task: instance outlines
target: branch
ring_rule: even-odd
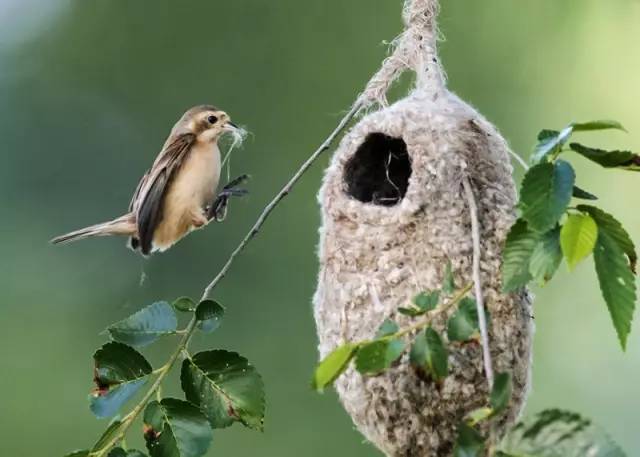
[[[346,114],[335,129],[314,153],[305,161],[294,175],[264,209],[251,229],[230,256],[220,271],[205,289],[202,299],[208,298],[215,287],[224,278],[238,254],[242,252],[246,246],[258,233],[272,211],[280,202],[285,197],[289,194],[293,187],[323,152],[329,149],[331,145],[336,138],[359,111],[364,106],[365,102],[360,100],[353,105],[350,111]]]
[[[366,103],[363,99],[359,99],[342,119],[334,130],[321,145],[302,165],[275,197],[269,202],[245,237],[231,254],[221,270],[208,285],[204,291],[201,301],[207,299],[213,290],[224,277],[230,268],[235,259],[255,236],[277,205],[289,194],[293,187],[323,152],[329,149],[331,145],[349,123]],[[195,315],[185,329],[181,340],[165,365],[158,370],[158,376],[146,394],[128,415],[123,419],[118,432],[103,448],[90,454],[96,457],[103,457],[124,438],[128,430],[160,387],[166,376],[174,365],[183,351],[187,349],[188,344],[196,328],[196,320]]]
[[[455,296],[451,298],[451,300],[437,307],[424,319],[419,322],[408,327],[390,336],[396,338],[404,336],[416,330],[420,330],[430,325],[435,317],[442,314],[450,308],[458,304],[467,294],[471,289],[473,285],[469,284],[455,294]]]
[[[483,353],[484,369],[487,379],[490,392],[493,386],[494,378],[490,349],[489,344],[489,340],[482,288],[480,266],[481,255],[480,242],[480,229],[478,215],[478,210],[474,194],[469,179],[465,177],[463,181],[463,186],[468,202],[471,219],[473,246],[473,280],[475,287],[475,294],[478,315],[479,325],[482,343]]]

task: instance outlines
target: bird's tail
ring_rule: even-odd
[[[100,236],[122,235],[129,236],[134,236],[137,232],[137,228],[134,214],[130,213],[122,216],[111,221],[86,227],[57,237],[51,240],[51,244],[59,244],[68,243],[91,237]]]

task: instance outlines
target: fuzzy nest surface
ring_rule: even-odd
[[[527,293],[505,295],[501,291],[500,271],[503,242],[515,218],[516,193],[506,143],[497,130],[477,112],[449,91],[414,91],[409,97],[383,110],[367,115],[344,137],[327,170],[319,197],[323,219],[319,252],[320,270],[314,305],[321,359],[342,343],[371,339],[385,318],[395,319],[403,328],[413,320],[398,313],[397,308],[408,305],[417,292],[441,287],[447,262],[451,260],[458,287],[471,283],[473,250],[469,209],[461,183],[466,176],[470,179],[479,208],[482,253],[481,264],[484,297],[490,314],[489,332],[495,372],[512,372],[514,386],[513,401],[499,428],[500,433],[519,416],[529,387],[532,331],[531,302]],[[388,456],[439,457],[451,455],[458,422],[471,410],[486,405],[488,395],[480,343],[449,344],[450,375],[440,384],[417,374],[409,365],[406,353],[397,364],[381,376],[363,376],[351,368],[334,384],[342,403],[363,435]],[[444,335],[447,315],[437,316],[434,328]]]

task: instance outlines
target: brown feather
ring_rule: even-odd
[[[192,146],[196,140],[196,135],[192,133],[186,133],[178,136],[167,144],[158,157],[152,168],[144,178],[139,190],[139,194],[132,205],[137,216],[138,238],[141,251],[145,256],[151,252],[153,245],[153,236],[156,229],[162,220],[163,205],[166,194],[176,174],[188,156]]]

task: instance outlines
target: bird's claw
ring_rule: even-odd
[[[207,210],[207,216],[208,220],[214,220],[219,223],[225,219],[228,207],[230,197],[241,197],[248,194],[248,190],[237,187],[240,184],[249,179],[249,175],[244,174],[232,180],[227,184],[223,188],[214,201]]]

